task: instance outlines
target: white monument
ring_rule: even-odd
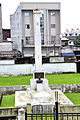
[[[49,105],[50,106],[49,109],[53,110],[53,106],[55,105],[55,92],[56,90],[51,90],[48,86],[48,81],[49,80],[45,79],[45,74],[42,70],[42,61],[41,46],[41,41],[40,26],[40,13],[37,8],[34,12],[33,10],[34,18],[34,32],[35,48],[35,71],[33,73],[33,79],[30,80],[30,88],[26,88],[28,89],[25,91],[16,91],[15,94],[15,106],[18,107],[25,107],[29,104],[31,104],[31,106],[36,105],[48,106],[47,107],[47,109]],[[59,90],[56,91],[58,91],[58,95],[59,101],[61,104],[68,104],[73,105],[73,103]]]
[[[33,16],[34,14],[33,18],[34,16],[34,34],[35,48],[35,70],[33,74],[33,79],[30,80],[31,91],[33,89],[37,89],[39,91],[45,90],[46,89],[47,91],[48,87],[48,81],[49,80],[45,79],[45,74],[42,70],[42,60],[41,45],[41,39],[40,24],[40,13],[41,15],[40,10],[39,12],[37,8],[34,12],[33,10]],[[42,81],[42,83],[38,84],[37,85],[37,81],[39,78],[40,77]]]

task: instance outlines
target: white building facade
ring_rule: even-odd
[[[58,51],[59,53],[59,48],[61,44],[60,39],[60,3],[56,3],[54,2],[50,3],[42,2],[44,3],[39,3],[37,2],[33,3],[21,2],[14,14],[10,16],[11,32],[11,38],[13,42],[13,48],[16,49],[17,49],[23,53],[24,57],[33,56],[34,56],[34,27],[33,12],[37,7],[41,13],[40,18],[40,26],[41,36],[42,52],[42,56],[50,56],[52,51],[54,50],[54,46],[56,46],[57,53]]]

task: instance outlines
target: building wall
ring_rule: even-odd
[[[12,43],[10,42],[4,42],[0,43],[0,51],[12,51]]]
[[[0,6],[0,41],[2,41],[2,14],[1,3]]]
[[[45,47],[47,47],[46,52],[45,56],[46,55],[48,54],[52,51],[49,50],[53,50],[53,45],[56,44],[57,46],[60,45],[60,37],[59,39],[60,33],[60,3],[45,3],[47,2],[43,3],[33,3],[22,2],[19,6],[14,14],[10,16],[11,20],[10,19],[11,23],[11,36],[13,43],[13,48],[15,48],[23,52],[24,54],[24,56],[33,56],[33,54],[27,54],[27,47],[30,51],[33,50],[34,50],[34,30],[33,21],[34,23],[33,18],[33,10],[35,10],[37,8],[44,11],[44,44],[41,46],[44,46],[42,53],[44,53]],[[26,43],[26,37],[30,37],[29,43]],[[52,38],[53,36],[55,37],[56,35],[56,41],[55,39],[53,43],[52,41]],[[55,28],[51,28],[51,24],[55,24]],[[25,25],[29,25],[30,28],[28,29],[25,28]],[[25,16],[26,11],[27,12],[29,12],[29,16]],[[55,15],[53,16],[51,16],[51,12],[55,12]],[[20,27],[18,31],[16,27],[16,26],[19,25]],[[34,51],[30,52],[33,53],[34,53]],[[23,45],[23,49],[21,49],[22,47]],[[22,41],[23,39],[23,43]]]
[[[16,49],[22,52],[22,23],[21,10],[19,5],[18,7],[14,14],[10,16],[10,20],[11,32],[11,39],[13,42],[13,49]]]

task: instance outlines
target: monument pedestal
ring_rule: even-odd
[[[30,79],[30,89],[33,90],[37,90],[37,84],[39,83],[35,82],[39,79]],[[43,90],[48,90],[48,80],[46,79],[40,79],[43,80],[43,83],[41,83],[43,87]]]
[[[38,83],[40,84],[37,84],[37,91],[39,92],[44,90],[43,84],[42,83]]]

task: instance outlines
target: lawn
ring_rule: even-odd
[[[1,106],[0,107],[14,107],[15,105],[15,95],[13,94],[11,95],[7,95],[3,96],[2,103],[1,101]],[[65,93],[65,94],[74,104],[75,105],[80,105],[80,93]]]
[[[1,107],[14,107],[15,105],[15,95],[13,94],[11,95],[7,95],[3,96],[1,104],[0,108]]]
[[[65,93],[65,94],[74,104],[75,105],[80,105],[80,93]]]
[[[51,84],[80,84],[80,74],[52,74],[48,75],[45,75],[46,79],[48,79],[48,83]],[[4,77],[0,77],[0,86],[7,86],[22,85],[29,85],[30,83],[30,79],[34,76],[31,75],[27,75],[29,76],[16,76]]]
[[[4,77],[0,77],[0,86],[8,86],[21,85],[29,85],[30,84],[30,80],[32,77],[32,75],[27,75],[29,76],[16,76]]]

